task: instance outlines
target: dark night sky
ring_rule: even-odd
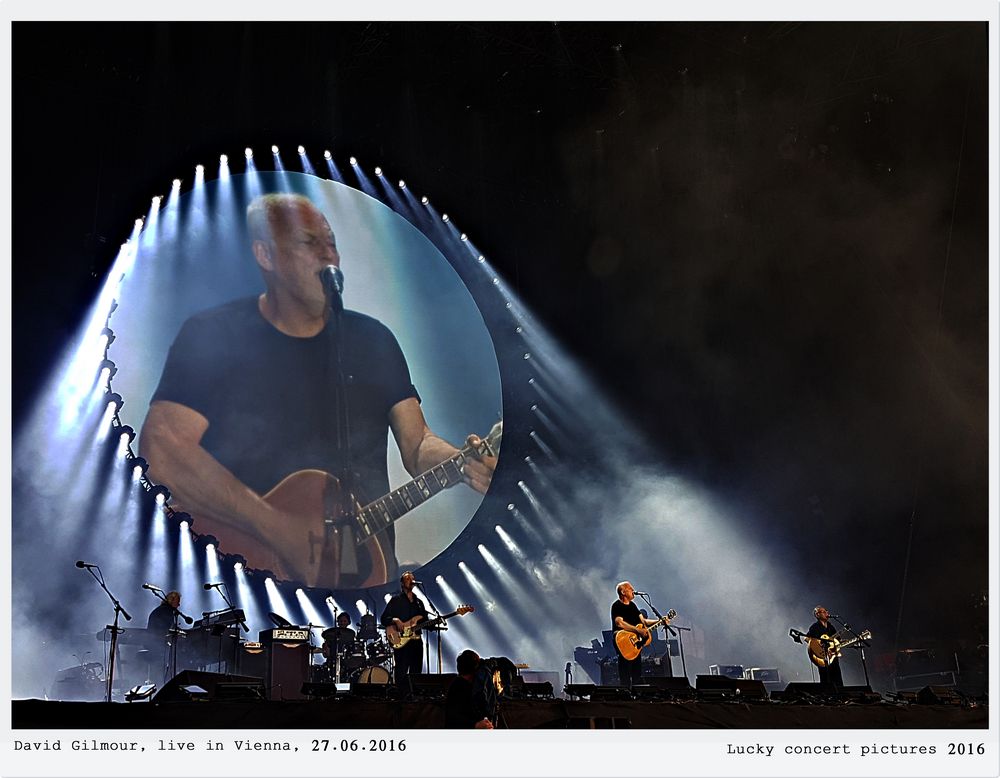
[[[330,148],[341,162],[352,154],[414,184],[474,238],[529,306],[659,448],[670,465],[745,506],[761,523],[761,533],[799,548],[800,563],[840,558],[837,575],[878,593],[886,617],[897,612],[910,515],[916,517],[907,608],[947,611],[955,625],[975,619],[970,602],[987,581],[987,45],[985,24],[280,24],[13,24],[13,408],[15,428],[61,345],[71,335],[133,221],[174,177],[246,145]]]

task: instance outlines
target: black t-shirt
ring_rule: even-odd
[[[624,622],[631,625],[636,626],[641,623],[641,615],[638,608],[633,601],[626,605],[619,598],[611,605],[611,612],[612,630],[617,632],[620,628],[616,622],[617,617],[621,616]]]
[[[425,618],[420,621],[426,620],[428,615],[426,608],[420,598],[415,595],[412,601],[401,591],[388,601],[381,617],[381,625],[387,626],[393,623],[393,619],[397,618],[405,622],[417,615],[421,615]],[[418,632],[416,636],[418,639],[422,633]]]
[[[333,320],[315,337],[300,338],[283,335],[260,315],[257,297],[241,299],[192,316],[181,329],[170,350],[154,400],[166,400],[184,405],[202,414],[210,423],[200,444],[241,481],[262,495],[294,471],[315,467],[339,477],[342,471],[336,443],[336,372],[332,356],[335,342]],[[404,356],[393,334],[377,320],[353,311],[342,312],[343,371],[347,385],[348,425],[352,468],[358,477],[353,489],[363,505],[388,493],[387,455],[388,411],[398,402],[417,395]]]
[[[148,617],[147,624],[147,631],[158,633],[165,635],[175,624],[175,617],[178,611],[165,602],[161,602],[158,606],[151,611]]]
[[[836,635],[837,631],[836,627],[832,624],[828,623],[825,627],[821,622],[817,621],[808,630],[807,635],[812,638],[819,638],[824,635],[832,638]]]

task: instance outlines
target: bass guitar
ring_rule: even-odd
[[[615,632],[615,642],[619,652],[626,660],[633,660],[639,656],[643,648],[651,642],[651,630],[661,625],[668,625],[676,615],[675,609],[670,609],[667,614],[649,626],[636,625],[643,634],[638,634],[622,629]]]
[[[298,581],[310,587],[341,588],[364,588],[386,583],[394,551],[386,530],[412,510],[442,491],[461,482],[465,462],[485,456],[497,457],[502,439],[502,424],[500,420],[477,447],[466,446],[451,457],[377,500],[363,505],[331,474],[314,468],[290,474],[263,497],[264,501],[292,519],[282,524],[263,527],[237,527],[204,514],[195,515],[194,526],[199,534],[215,536],[222,552],[244,555],[248,567],[270,571],[280,580]]]
[[[844,640],[839,640],[836,635],[822,635],[818,638],[793,630],[791,635],[807,639],[807,650],[810,661],[818,667],[827,667],[834,663],[841,655],[843,649],[860,642],[869,640],[872,636],[871,630],[865,630],[857,636]]]
[[[400,649],[412,640],[420,638],[420,630],[435,627],[444,622],[449,618],[456,616],[462,616],[475,610],[472,605],[462,605],[452,612],[433,619],[421,621],[422,616],[416,616],[403,623],[403,630],[399,629],[395,624],[391,624],[386,627],[386,638],[393,649]]]

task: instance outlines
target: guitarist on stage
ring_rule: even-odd
[[[649,627],[663,622],[643,617],[634,602],[635,590],[629,581],[623,581],[617,585],[618,598],[611,606],[612,631],[616,633],[621,630],[632,632],[642,637],[648,642],[650,638]],[[626,659],[615,645],[615,650],[618,655],[619,673],[619,686],[630,687],[641,683],[642,660],[640,655],[632,660]]]
[[[820,641],[820,645],[825,649],[829,644],[829,640],[823,640],[824,636],[831,639],[835,637],[837,630],[829,621],[830,615],[827,609],[821,605],[815,607],[813,613],[817,620],[808,630],[807,636]],[[836,657],[828,661],[826,666],[818,667],[820,682],[840,687],[844,685],[839,661]]]
[[[389,600],[381,616],[381,624],[386,627],[393,625],[402,634],[404,629],[428,618],[428,613],[421,599],[417,597],[414,591],[415,578],[412,572],[406,571],[400,578],[401,590]],[[394,648],[395,680],[396,686],[405,691],[408,674],[421,672],[423,656],[423,642],[418,631],[415,636],[398,649]]]

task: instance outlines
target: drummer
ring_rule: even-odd
[[[346,612],[341,612],[336,619],[336,629],[326,630],[323,634],[324,641],[322,648],[322,653],[327,662],[333,663],[338,647],[341,652],[354,641],[356,633],[351,628],[351,616]]]

